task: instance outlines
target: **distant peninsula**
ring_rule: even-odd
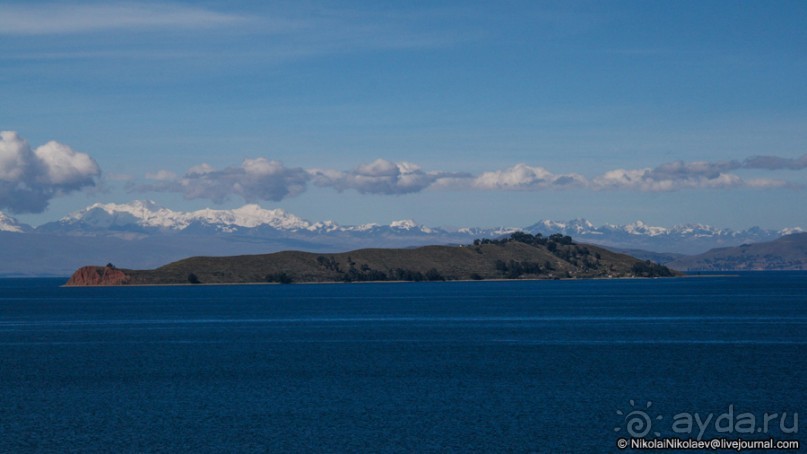
[[[567,235],[555,234],[547,237],[517,231],[506,238],[474,240],[473,244],[457,246],[429,246],[407,249],[363,249],[339,253],[316,253],[296,251],[286,251],[268,254],[221,257],[193,257],[171,263],[153,270],[133,270],[117,268],[111,264],[104,266],[86,266],[77,270],[67,282],[68,286],[123,285],[222,284],[273,283],[314,283],[337,282],[482,280],[517,279],[561,279],[639,277],[671,277],[679,274],[664,266],[587,244],[577,244]]]
[[[751,271],[774,270],[807,270],[807,233],[794,233],[769,242],[745,244],[736,247],[716,248],[699,255],[679,257],[668,264],[678,269],[690,271]]]

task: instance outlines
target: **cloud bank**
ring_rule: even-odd
[[[249,202],[256,202],[262,200],[277,201],[303,193],[311,175],[302,168],[287,168],[280,162],[260,157],[253,159],[245,159],[239,167],[229,167],[218,171],[205,163],[191,168],[180,178],[171,172],[163,170],[147,176],[153,183],[137,187],[139,191],[178,192],[188,199],[209,199],[220,204],[232,196],[238,196]]]
[[[52,198],[88,187],[94,186],[96,177],[100,176],[101,171],[95,160],[86,154],[75,151],[66,145],[51,141],[35,149],[31,148],[29,144],[15,132],[3,130],[0,134],[0,208],[5,208],[15,213],[36,213],[44,211]]]
[[[575,189],[597,191],[615,190],[649,192],[665,192],[683,190],[747,188],[801,188],[801,186],[784,180],[763,178],[745,179],[732,171],[747,169],[768,170],[799,170],[807,168],[807,155],[797,158],[785,158],[773,156],[755,156],[742,161],[700,161],[692,162],[676,161],[653,167],[633,169],[613,169],[591,178],[575,173],[555,173],[543,167],[520,163],[508,168],[483,172],[477,175],[457,172],[427,171],[415,164],[403,161],[397,162],[381,159],[346,170],[317,168],[309,169],[286,167],[283,163],[263,158],[245,159],[240,166],[217,170],[206,164],[192,167],[182,177],[164,169],[146,176],[151,183],[131,188],[135,192],[161,191],[181,193],[188,199],[209,199],[220,203],[234,195],[250,202],[281,200],[304,193],[309,184],[342,192],[352,190],[362,194],[399,195],[439,189],[470,190],[538,191]]]
[[[755,169],[778,170],[786,169],[791,170],[799,170],[807,168],[807,153],[799,158],[792,159],[773,156],[757,156],[746,159],[741,166],[744,168]]]
[[[589,185],[595,189],[634,189],[650,192],[674,191],[683,189],[736,188],[742,187],[755,188],[793,187],[797,186],[784,180],[761,178],[746,180],[730,171],[746,169],[769,170],[799,170],[807,168],[807,153],[799,158],[785,158],[773,156],[758,156],[739,161],[703,161],[689,162],[677,161],[663,164],[654,168],[632,169],[616,169],[605,173],[593,179]]]
[[[456,179],[466,178],[465,174],[442,172],[424,172],[418,165],[407,162],[393,162],[382,159],[378,159],[368,164],[361,165],[350,171],[346,172],[328,169],[312,169],[308,171],[317,186],[326,187],[331,187],[341,192],[346,190],[352,189],[364,194],[385,194],[389,195],[413,193],[422,191],[434,185],[446,185]]]
[[[481,174],[473,180],[472,187],[479,189],[529,190],[579,187],[587,185],[585,177],[578,174],[555,174],[542,167],[535,167],[521,163],[507,169],[487,172]]]

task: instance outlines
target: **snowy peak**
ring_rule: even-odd
[[[655,236],[668,234],[669,230],[663,227],[650,226],[639,219],[635,222],[624,226],[621,228],[627,233],[633,235],[638,235]]]
[[[541,220],[527,228],[533,230],[558,231],[557,232],[563,231],[567,228],[567,224],[560,222],[549,220]]]
[[[307,227],[307,230],[313,232],[324,232],[326,233],[339,231],[344,229],[339,225],[331,220],[325,220],[327,221],[317,222]]]
[[[702,224],[689,224],[677,225],[669,228],[650,225],[640,220],[628,224],[620,225],[608,224],[597,227],[585,220],[575,220],[564,222],[542,220],[526,228],[527,232],[548,235],[555,233],[562,233],[581,240],[612,247],[645,249],[660,251],[672,251],[688,253],[702,252],[710,248],[738,245],[744,242],[755,242],[770,241],[787,234],[803,232],[803,228],[795,227],[778,230],[770,230],[754,227],[743,230],[722,229]]]
[[[144,201],[136,200],[130,203],[126,204],[106,203],[108,204],[96,203],[91,205],[81,210],[71,213],[61,220],[80,220],[93,215],[97,216],[103,213],[111,216],[123,214],[129,214],[136,218],[140,218],[144,219],[159,211],[164,209],[152,201]]]
[[[79,224],[96,229],[117,228],[133,225],[144,227],[157,227],[170,228],[174,223],[175,213],[158,205],[152,201],[141,201],[137,200],[127,204],[121,204],[109,203],[105,204],[97,203],[78,211],[71,213],[58,222],[64,225],[74,225]]]
[[[574,219],[565,223],[565,230],[577,234],[585,234],[596,230],[595,226],[589,221],[583,218],[578,219]]]
[[[778,233],[783,236],[798,233],[803,233],[806,231],[800,227],[793,227],[791,228],[787,228],[781,229]]]
[[[254,203],[230,210],[207,209],[186,212],[167,209],[152,201],[137,200],[129,203],[97,203],[72,213],[58,221],[40,227],[41,231],[57,232],[66,231],[93,234],[105,232],[132,232],[139,235],[151,232],[182,232],[198,234],[221,232],[226,233],[240,232],[260,235],[274,231],[314,235],[346,234],[357,238],[367,236],[399,236],[408,237],[421,236],[426,240],[430,235],[445,234],[444,230],[421,225],[411,219],[397,220],[387,225],[372,223],[350,226],[343,226],[331,220],[316,222],[311,222],[281,209],[265,209]]]
[[[72,213],[59,221],[63,225],[81,225],[95,229],[134,227],[181,231],[194,224],[219,227],[221,231],[233,231],[237,228],[252,228],[263,226],[286,230],[307,229],[310,223],[281,209],[265,210],[255,203],[231,210],[223,210],[205,209],[188,212],[174,211],[160,206],[152,201],[137,201],[125,204],[94,204],[84,209]]]
[[[739,232],[735,232],[729,229],[720,229],[700,224],[693,224],[677,225],[671,228],[650,225],[641,220],[622,225],[608,224],[597,227],[586,219],[577,219],[572,221],[562,222],[547,220],[542,220],[526,228],[529,231],[542,234],[561,233],[572,235],[628,235],[646,237],[675,236],[694,237],[707,237],[730,236],[740,233],[747,234],[754,234],[754,228]],[[789,229],[781,231],[799,231],[800,227]],[[767,235],[769,231],[756,228]]]
[[[677,225],[670,229],[668,233],[671,234],[680,236],[701,237],[730,236],[734,235],[736,233],[729,229],[720,229],[708,225],[698,224],[686,224],[682,225]],[[743,231],[750,234],[754,228]]]
[[[185,231],[199,233],[203,231],[230,233],[242,230],[255,229],[271,229],[289,232],[329,233],[340,232],[349,232],[355,234],[368,234],[392,231],[410,234],[432,234],[436,230],[416,223],[412,219],[394,221],[388,226],[373,223],[354,226],[342,226],[332,221],[326,221],[313,223],[280,209],[265,209],[256,204],[250,204],[234,209],[227,210],[207,209],[186,212],[167,209],[152,201],[135,201],[123,204],[109,203],[105,204],[97,203],[70,214],[56,223],[45,224],[42,229],[46,231],[57,231],[62,229],[100,231],[106,230],[143,232],[148,231]]]
[[[276,229],[291,230],[307,229],[312,225],[308,221],[288,213],[281,209],[267,210],[256,204],[249,204],[233,210],[221,210],[205,209],[192,212],[177,213],[178,217],[187,225],[193,222],[200,222],[211,225],[218,225],[231,227],[254,228],[262,226],[268,226]]]
[[[13,217],[9,216],[2,212],[0,212],[0,231],[6,232],[21,233],[27,232],[33,229],[26,224],[22,224]]]
[[[410,219],[403,220],[399,220],[391,222],[389,226],[392,229],[401,230],[405,231],[412,232],[416,231],[424,233],[432,233],[434,229],[421,225],[417,224],[414,220]]]
[[[399,229],[410,230],[414,229],[418,227],[417,223],[414,220],[408,219],[404,220],[400,220],[391,222],[390,227]]]

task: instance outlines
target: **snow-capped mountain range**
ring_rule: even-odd
[[[183,231],[196,222],[216,227],[222,232],[231,232],[239,228],[255,228],[261,226],[268,226],[281,230],[297,230],[311,228],[310,223],[281,209],[270,210],[262,209],[259,205],[252,204],[231,210],[220,210],[206,209],[188,212],[175,211],[162,207],[151,201],[136,201],[126,204],[106,204],[96,203],[84,209],[71,213],[55,223],[45,224],[52,229],[79,227],[93,230],[116,229],[135,226],[145,229],[154,229],[164,231]]]
[[[800,227],[791,227],[778,230],[764,229],[757,227],[737,231],[727,228],[717,228],[702,224],[689,224],[677,225],[670,228],[649,225],[640,220],[633,223],[621,225],[607,224],[597,227],[585,219],[577,219],[566,222],[560,222],[544,220],[523,229],[532,232],[559,232],[577,237],[595,238],[599,236],[605,239],[615,236],[620,237],[635,237],[660,238],[667,237],[690,238],[738,238],[743,240],[758,241],[774,239],[786,234],[799,233],[805,231]]]
[[[21,273],[67,273],[81,265],[114,261],[130,268],[154,267],[192,255],[229,255],[271,252],[286,249],[332,252],[368,247],[406,247],[430,244],[467,244],[478,238],[496,238],[519,230],[547,235],[558,233],[572,236],[576,241],[592,243],[637,254],[635,250],[695,254],[714,248],[773,240],[787,234],[802,232],[800,227],[772,230],[753,227],[742,231],[697,224],[690,224],[667,227],[652,226],[640,221],[624,225],[595,225],[583,218],[564,222],[543,220],[529,226],[488,228],[469,227],[449,229],[421,225],[412,220],[400,220],[387,224],[341,225],[332,221],[312,222],[280,209],[264,209],[255,203],[228,210],[173,211],[150,201],[135,201],[123,204],[97,203],[72,213],[59,220],[33,228],[0,212],[0,274]]]
[[[756,227],[738,231],[699,224],[676,225],[670,228],[649,225],[641,221],[623,225],[608,224],[597,226],[585,219],[577,219],[565,222],[543,220],[525,227],[474,228],[466,227],[452,230],[421,225],[410,219],[393,221],[388,226],[374,223],[350,226],[340,225],[332,221],[311,222],[281,209],[265,209],[256,204],[248,204],[239,208],[226,210],[206,209],[194,211],[176,211],[163,207],[152,201],[137,200],[126,204],[97,203],[70,214],[57,221],[44,224],[35,229],[0,212],[0,231],[23,233],[28,232],[96,235],[105,234],[115,236],[125,232],[138,234],[177,233],[183,232],[196,233],[240,234],[262,232],[314,235],[324,235],[336,233],[364,234],[393,233],[422,236],[453,237],[460,241],[486,236],[492,237],[504,235],[520,230],[547,235],[557,233],[569,235],[582,241],[627,248],[638,246],[634,243],[666,243],[673,239],[692,242],[715,241],[717,246],[727,242],[736,243],[766,241],[791,233],[803,232],[803,228],[795,227],[778,230],[769,230]]]
[[[136,201],[126,204],[105,204],[97,203],[78,211],[72,213],[58,221],[45,224],[36,230],[51,232],[118,232],[122,231],[162,233],[190,231],[196,233],[203,231],[223,233],[241,233],[251,230],[274,230],[279,232],[298,233],[369,232],[384,230],[403,232],[428,234],[433,233],[433,229],[418,224],[411,220],[402,220],[394,221],[387,226],[373,223],[353,226],[342,226],[332,221],[311,222],[280,209],[265,209],[256,204],[248,204],[236,209],[224,210],[205,209],[185,212],[171,210],[160,206],[152,201]]]

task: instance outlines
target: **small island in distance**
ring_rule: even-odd
[[[546,237],[517,231],[505,239],[477,239],[471,245],[453,246],[429,246],[407,249],[362,249],[348,252],[324,254],[296,251],[286,251],[268,254],[221,257],[193,257],[171,263],[153,270],[131,270],[117,268],[111,264],[104,266],[86,266],[77,270],[67,282],[66,286],[213,284],[360,282],[385,281],[435,281],[458,280],[612,278],[629,277],[672,277],[680,274],[664,266],[588,244],[577,244],[568,236],[557,234]]]

